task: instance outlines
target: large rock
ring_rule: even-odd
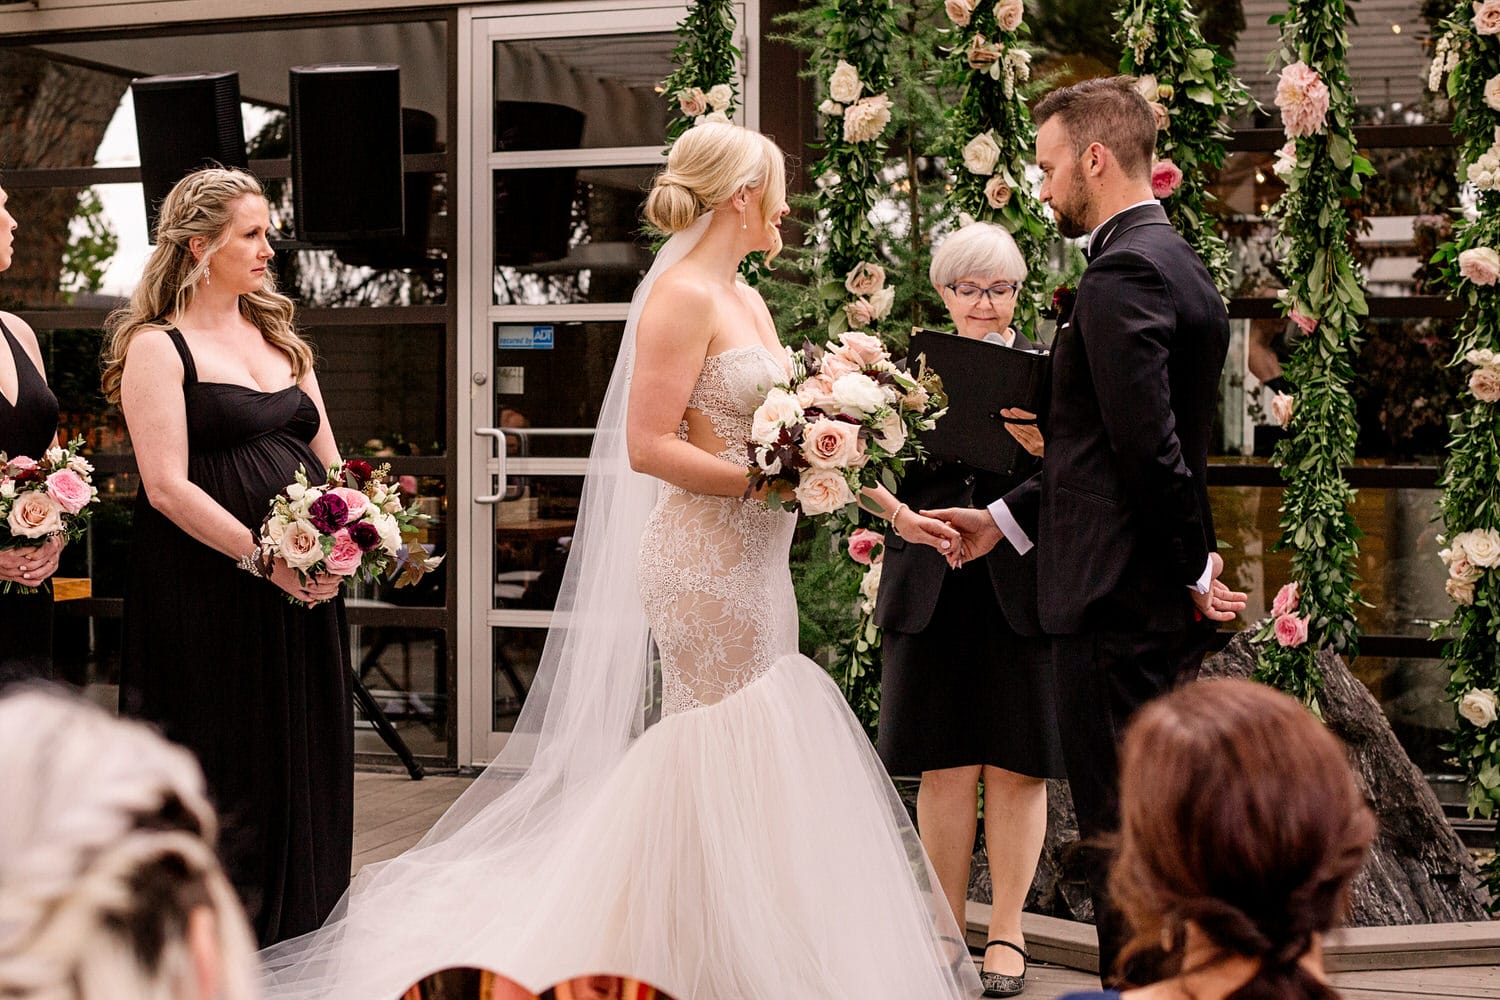
[[[1380,831],[1369,859],[1352,886],[1350,926],[1383,926],[1487,919],[1484,893],[1471,856],[1449,824],[1427,781],[1400,745],[1378,703],[1337,654],[1323,652],[1316,659],[1325,684],[1321,702],[1326,723],[1348,746],[1357,774],[1379,819]],[[1052,780],[1049,784],[1048,831],[1036,878],[1026,904],[1029,911],[1067,919],[1092,921],[1092,910],[1085,883],[1073,855],[1078,835],[1066,782]],[[1254,668],[1254,653],[1242,632],[1222,652],[1205,660],[1202,677],[1248,677]],[[969,898],[989,903],[990,882],[982,845],[976,852]]]

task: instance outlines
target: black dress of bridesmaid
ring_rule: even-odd
[[[121,711],[158,723],[168,737],[197,753],[221,820],[220,854],[263,946],[313,930],[324,921],[349,883],[352,846],[353,782],[352,691],[343,599],[310,608],[290,603],[282,590],[241,570],[232,559],[191,538],[152,506],[143,486],[136,499],[132,554],[124,606]],[[253,531],[261,526],[273,497],[303,468],[315,478],[322,467],[310,445],[321,424],[315,403],[296,385],[274,393],[198,379],[191,353],[178,330],[168,332],[182,360],[189,446],[188,478]]]
[[[11,353],[17,374],[16,399],[8,399],[0,392],[0,450],[8,457],[25,456],[38,460],[52,443],[56,432],[59,410],[57,400],[31,359],[10,330],[0,321],[5,349]],[[27,595],[17,591],[0,594],[0,685],[10,681],[35,677],[52,678],[53,596],[49,585]]]

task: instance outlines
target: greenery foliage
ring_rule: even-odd
[[[1474,186],[1475,210],[1455,223],[1452,237],[1433,257],[1452,298],[1464,305],[1450,367],[1468,372],[1469,390],[1450,422],[1450,445],[1442,476],[1448,591],[1455,603],[1453,615],[1437,629],[1448,637],[1443,656],[1451,674],[1448,692],[1460,715],[1451,745],[1458,763],[1469,777],[1469,812],[1485,817],[1495,816],[1500,799],[1500,727],[1495,724],[1496,691],[1500,689],[1500,554],[1490,552],[1500,537],[1500,423],[1497,356],[1500,351],[1500,306],[1495,293],[1496,251],[1500,246],[1500,92],[1500,34],[1480,30],[1479,4],[1451,4],[1451,15],[1441,22],[1429,84],[1450,100],[1459,144],[1458,179]],[[1492,859],[1483,870],[1492,898],[1500,899],[1500,860]]]
[[[1022,17],[1019,1],[1011,4],[950,0],[943,7],[950,26],[945,35],[949,50],[942,77],[946,88],[959,94],[945,116],[945,129],[934,151],[946,159],[952,183],[947,203],[952,221],[958,225],[969,219],[994,223],[1005,228],[1015,239],[1028,266],[1028,278],[1014,315],[1017,327],[1034,332],[1038,314],[1049,304],[1052,292],[1047,265],[1049,245],[1059,238],[1055,227],[1034,194],[1026,172],[1033,157],[1035,129],[1027,104],[1032,56],[1026,44],[1031,28]]]
[[[676,30],[680,39],[671,56],[676,69],[662,83],[661,90],[676,112],[668,124],[667,141],[668,146],[697,121],[720,115],[726,120],[733,119],[739,96],[736,85],[736,69],[740,53],[733,43],[736,24],[734,6],[730,0],[694,0]]]
[[[1355,150],[1352,133],[1354,106],[1347,70],[1346,0],[1292,0],[1289,12],[1272,19],[1281,26],[1280,60],[1284,67],[1277,97],[1289,138],[1277,169],[1288,189],[1273,209],[1288,287],[1281,294],[1282,309],[1305,333],[1284,374],[1297,391],[1288,436],[1278,446],[1275,459],[1285,481],[1279,548],[1290,548],[1299,604],[1287,613],[1302,627],[1282,630],[1271,620],[1259,631],[1257,677],[1312,704],[1321,683],[1313,658],[1321,647],[1352,657],[1358,644],[1354,562],[1359,534],[1351,510],[1354,493],[1342,476],[1342,468],[1353,461],[1358,426],[1351,390],[1353,359],[1368,310],[1350,245],[1350,222],[1344,199],[1357,196],[1372,167]]]
[[[1157,144],[1158,157],[1181,170],[1181,183],[1167,196],[1158,195],[1174,227],[1188,240],[1208,268],[1221,294],[1228,296],[1234,281],[1228,244],[1214,228],[1206,210],[1208,173],[1223,167],[1230,132],[1228,120],[1251,102],[1245,85],[1234,73],[1233,63],[1202,37],[1197,14],[1188,0],[1126,0],[1120,10],[1121,72],[1141,77],[1148,100],[1157,103],[1165,114]]]

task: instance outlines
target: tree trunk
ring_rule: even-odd
[[[99,144],[129,83],[129,77],[65,63],[31,49],[0,49],[0,165],[12,168],[59,168],[92,166]],[[60,304],[59,277],[78,198],[79,188],[27,188],[10,192],[10,209],[19,222],[14,263],[0,282],[4,301],[31,308]]]

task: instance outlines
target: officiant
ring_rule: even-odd
[[[1014,996],[1024,988],[1026,960],[1020,913],[1035,872],[1046,828],[1046,778],[1064,775],[1051,682],[1051,649],[1036,617],[1035,552],[1020,557],[1006,545],[951,572],[942,553],[926,544],[918,510],[954,506],[983,506],[1030,476],[1039,466],[1045,445],[1036,423],[1005,423],[1005,428],[1025,449],[1011,474],[1000,474],[953,460],[931,459],[920,468],[908,468],[888,530],[874,621],[884,630],[878,751],[891,775],[920,775],[917,812],[919,834],[960,927],[964,927],[964,913],[977,821],[978,789],[983,783],[985,840],[994,896],[982,977],[988,997]],[[1028,269],[1012,237],[999,226],[975,222],[949,235],[935,251],[928,277],[948,309],[955,335],[1034,352],[1044,348],[1010,323]],[[952,401],[964,382],[951,377],[944,383]],[[1031,412],[1005,408],[1002,415],[1025,421]]]

